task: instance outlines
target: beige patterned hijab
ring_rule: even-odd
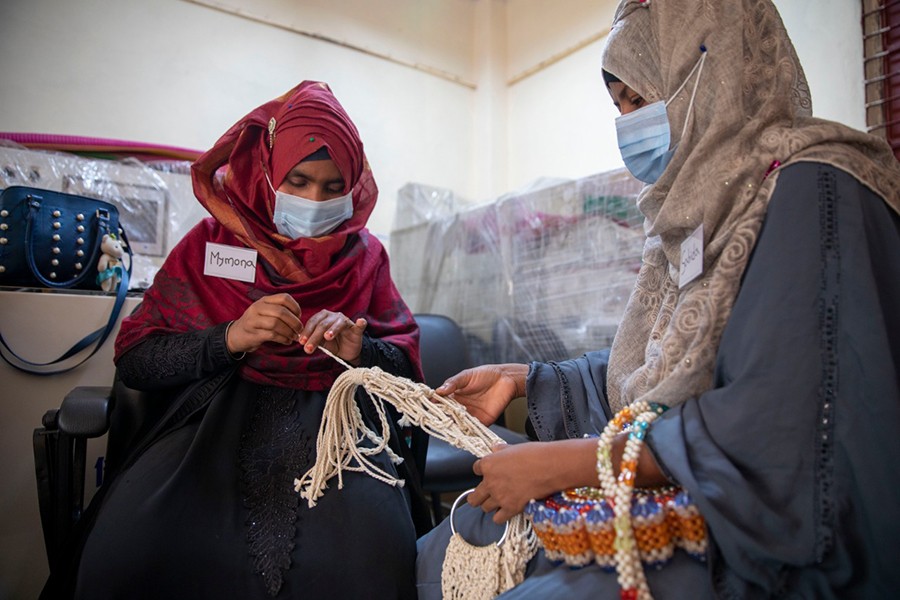
[[[777,178],[778,168],[803,160],[828,163],[852,174],[900,213],[900,167],[884,141],[836,123],[811,117],[811,99],[803,71],[777,11],[770,0],[623,0],[617,9],[603,56],[603,67],[650,102],[670,99],[701,58],[701,44],[707,49],[687,129],[680,140],[697,72],[667,107],[675,152],[664,174],[640,193],[637,205],[645,217],[646,240],[643,263],[612,347],[609,369],[609,398],[614,411],[639,399],[674,406],[711,388],[715,355]],[[679,290],[678,286],[681,243],[703,223],[703,274]]]

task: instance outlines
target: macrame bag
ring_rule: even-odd
[[[354,368],[320,347],[348,369],[338,377],[329,393],[317,438],[315,464],[295,482],[295,488],[312,508],[323,494],[329,480],[336,476],[338,489],[343,487],[342,471],[363,472],[389,485],[401,486],[404,482],[376,465],[367,457],[386,451],[396,465],[402,460],[388,447],[389,431],[385,402],[392,404],[403,416],[399,425],[416,425],[427,433],[480,458],[490,453],[492,446],[502,440],[468,413],[463,406],[452,400],[439,395],[426,385],[389,374],[378,368]],[[444,600],[487,600],[519,584],[524,578],[525,566],[537,551],[537,541],[524,513],[512,518],[500,543],[478,546],[469,543],[455,530],[447,549],[442,571],[442,591]],[[363,387],[372,401],[381,422],[381,433],[374,431],[365,424],[355,398],[357,387]],[[457,499],[450,517],[451,529],[456,505],[467,492]],[[361,440],[369,440],[371,447],[359,447]]]
[[[525,518],[518,514],[505,524],[504,532],[498,541],[482,546],[472,544],[455,528],[454,517],[458,505],[474,488],[462,493],[452,505],[449,517],[451,537],[445,553],[441,580],[443,600],[489,600],[521,583],[524,577],[525,562],[536,553],[536,541]]]
[[[453,527],[453,515],[457,504],[471,489],[456,499],[450,514],[451,536],[442,567],[442,596],[447,600],[488,600],[523,582],[526,564],[542,545],[549,558],[577,568],[595,562],[609,571],[615,570],[623,598],[652,599],[644,573],[644,565],[659,568],[667,563],[677,545],[698,560],[706,560],[706,524],[684,491],[674,487],[650,490],[634,489],[638,455],[649,424],[664,411],[664,407],[638,402],[622,410],[610,422],[598,440],[597,463],[600,488],[574,488],[529,504],[525,512],[510,519],[501,541],[483,546],[472,545]],[[386,373],[378,368],[354,368],[320,347],[348,369],[338,377],[330,391],[317,438],[317,456],[315,464],[295,482],[295,489],[312,509],[334,476],[341,490],[343,470],[363,472],[390,485],[403,485],[403,481],[375,465],[368,457],[386,451],[396,465],[401,459],[387,445],[389,430],[385,401],[404,414],[400,425],[417,425],[427,433],[480,458],[487,455],[500,439],[454,400],[438,395],[426,385]],[[364,387],[381,420],[381,435],[366,426],[354,397],[359,386]],[[612,476],[611,441],[621,431],[629,434],[618,478]],[[370,440],[372,447],[359,447],[361,440]]]

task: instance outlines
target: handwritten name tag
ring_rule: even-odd
[[[683,287],[688,283],[694,280],[702,273],[703,267],[703,223],[681,244],[681,261],[679,279],[679,288]]]
[[[257,250],[242,248],[207,242],[206,247],[203,273],[206,275],[252,283],[255,281],[255,277],[257,258]]]

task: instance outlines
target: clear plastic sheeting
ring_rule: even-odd
[[[494,202],[449,214],[426,204],[431,198],[452,197],[452,193],[423,186],[420,194],[413,183],[404,187],[397,208],[398,218],[390,237],[392,274],[398,288],[414,312],[444,314],[458,321],[467,335],[470,353],[476,364],[492,362],[518,362],[560,360],[610,346],[639,269],[644,240],[643,221],[634,201],[642,185],[624,169],[509,194]],[[402,219],[401,215],[430,215],[428,219]],[[421,201],[427,206],[408,206]]]
[[[453,191],[443,188],[414,183],[408,183],[398,190],[398,200],[393,229],[405,229],[449,217],[463,209],[469,204],[466,200],[457,196]]]
[[[7,140],[0,143],[0,187],[25,186],[103,199],[118,207],[121,226],[125,232],[133,253],[131,289],[147,289],[170,251],[189,229],[208,214],[194,197],[188,162],[184,161],[154,161],[148,164],[132,158],[119,161],[89,158],[69,153],[27,149]]]

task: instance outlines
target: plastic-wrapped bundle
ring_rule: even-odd
[[[445,314],[460,323],[468,338],[469,352],[474,363],[561,360],[610,346],[639,268],[644,239],[643,220],[634,203],[642,185],[623,169],[504,195],[492,203],[473,206],[462,203],[450,192],[415,184],[404,186],[398,199],[397,216],[390,240],[392,275],[404,299],[414,312]]]

